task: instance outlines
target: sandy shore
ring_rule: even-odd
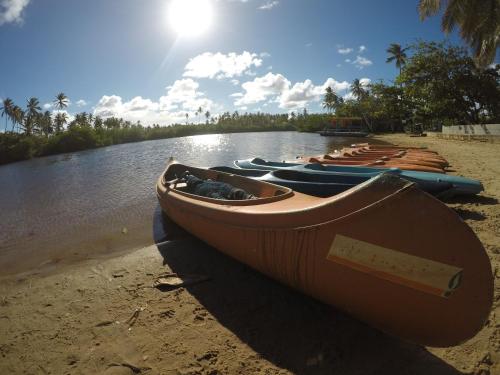
[[[478,335],[462,345],[445,349],[426,348],[392,338],[340,312],[293,291],[220,254],[170,223],[165,224],[169,241],[157,246],[150,246],[109,259],[96,259],[58,268],[47,274],[34,273],[5,277],[0,282],[0,374],[240,374],[447,374],[500,374],[500,292],[499,288],[500,240],[500,164],[498,160],[500,145],[476,142],[446,141],[433,138],[412,138],[402,135],[385,135],[376,138],[396,144],[429,147],[447,158],[457,174],[480,179],[486,191],[479,197],[447,202],[474,230],[487,250],[496,274],[495,302],[489,321]],[[151,287],[154,279],[166,272],[207,276],[209,280],[183,288],[162,290]]]

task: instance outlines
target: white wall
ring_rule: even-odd
[[[483,124],[481,125],[465,125],[443,126],[442,129],[442,134],[446,134],[453,135],[451,134],[462,135],[478,135],[485,136],[483,135],[496,136],[500,136],[500,124]]]

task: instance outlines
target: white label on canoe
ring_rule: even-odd
[[[337,234],[328,252],[327,259],[365,273],[424,292],[445,297],[449,297],[452,291],[458,288],[461,281],[462,269],[457,267],[383,247]]]

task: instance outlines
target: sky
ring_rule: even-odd
[[[392,82],[399,71],[393,64],[386,64],[388,46],[392,43],[407,45],[419,39],[441,41],[447,37],[441,32],[439,16],[420,22],[415,0],[169,0],[0,0],[0,100],[8,97],[23,108],[29,97],[38,97],[44,110],[54,111],[52,103],[57,93],[64,92],[72,101],[66,110],[71,115],[84,111],[103,117],[116,116],[148,125],[155,123],[162,125],[185,121],[186,112],[191,122],[205,121],[204,116],[195,115],[199,107],[213,115],[227,111],[285,113],[306,109],[310,112],[323,111],[321,101],[326,87],[330,85],[339,95],[349,98],[349,84],[357,78],[366,83],[382,80]],[[462,45],[460,38],[454,33],[446,38],[453,43]]]

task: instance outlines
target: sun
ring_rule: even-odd
[[[169,24],[179,36],[195,37],[201,35],[207,31],[211,25],[213,20],[213,8],[210,0],[172,0],[168,10],[168,16]]]

